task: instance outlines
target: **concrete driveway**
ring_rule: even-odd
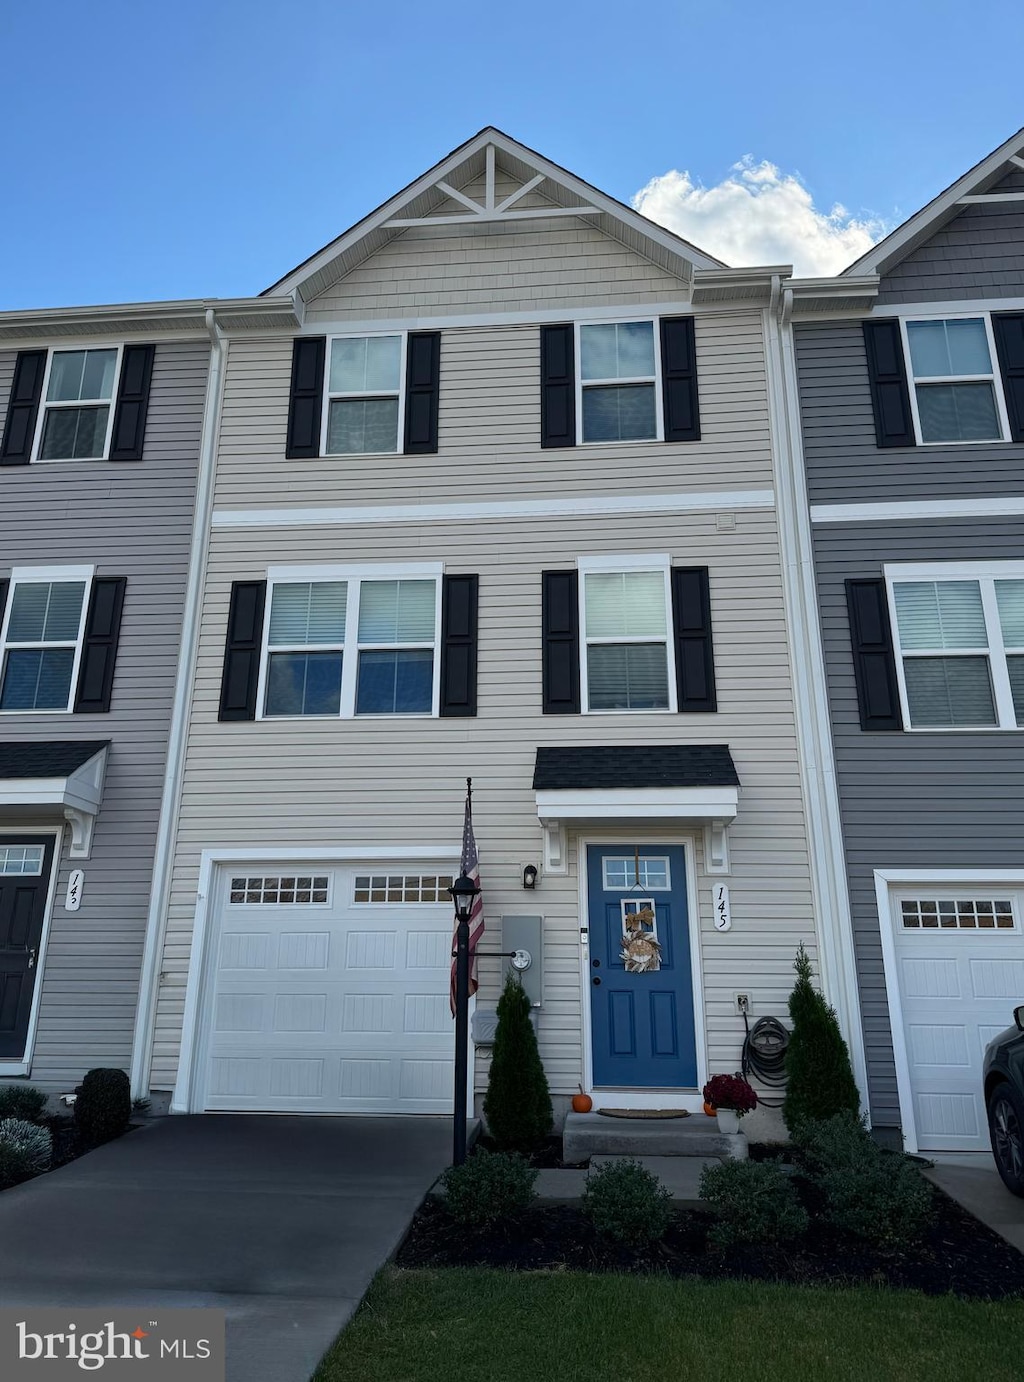
[[[999,1176],[991,1153],[929,1153],[935,1164],[924,1174],[952,1198],[1019,1250],[1024,1252],[1024,1198],[1016,1196],[1007,1190]]]
[[[355,1309],[375,1272],[395,1249],[423,1195],[450,1159],[451,1122],[432,1118],[332,1118],[203,1115],[162,1119],[63,1168],[0,1195],[0,1304],[41,1306],[211,1306],[227,1311],[228,1382],[306,1382],[328,1345]]]

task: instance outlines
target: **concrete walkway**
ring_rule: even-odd
[[[450,1159],[450,1121],[430,1118],[333,1118],[206,1115],[159,1120],[63,1168],[0,1195],[0,1304],[15,1306],[209,1306],[227,1311],[227,1382],[306,1382],[323,1353],[357,1306],[375,1272],[393,1251],[427,1190]]]
[[[991,1153],[952,1154],[930,1153],[936,1164],[924,1174],[949,1196],[1020,1251],[1024,1252],[1024,1199],[1009,1192],[998,1175]]]

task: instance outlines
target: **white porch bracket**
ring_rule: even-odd
[[[559,819],[541,818],[540,823],[543,834],[543,870],[546,875],[564,875],[568,872],[566,833],[565,827]]]
[[[96,818],[96,814],[87,810],[67,806],[63,809],[65,818],[71,827],[71,840],[68,857],[78,859],[86,859],[90,857],[93,833]]]
[[[728,820],[719,819],[706,823],[704,827],[704,864],[705,872],[710,875],[728,875],[731,871],[728,843]]]

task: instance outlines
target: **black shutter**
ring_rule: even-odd
[[[287,429],[286,457],[298,459],[317,458],[320,454],[320,445],[326,337],[297,337],[293,343],[293,352],[290,399]]]
[[[221,721],[254,720],[256,713],[256,703],[266,591],[266,581],[244,581],[232,583],[221,691],[219,717]]]
[[[82,654],[74,707],[74,713],[109,713],[122,611],[127,578],[97,578],[93,580],[86,622]]]
[[[576,570],[542,571],[542,656],[543,712],[547,714],[580,714],[578,574]]]
[[[663,394],[664,436],[666,441],[675,442],[700,440],[700,435],[694,321],[693,317],[661,318],[662,386]]]
[[[1,626],[6,609],[6,605],[10,582],[8,578],[0,578],[0,624]]]
[[[407,349],[404,452],[412,454],[436,453],[438,449],[438,427],[440,372],[440,332],[418,332],[409,334]]]
[[[855,676],[862,729],[876,731],[898,731],[903,729],[899,700],[894,652],[889,621],[884,580],[876,578],[847,579],[846,588]]]
[[[475,716],[477,712],[477,637],[478,575],[445,575],[443,579],[442,610],[441,690],[440,715],[447,717],[462,717]]]
[[[913,425],[899,322],[896,318],[862,322],[871,391],[877,444],[880,448],[911,447],[916,444]]]
[[[714,712],[717,707],[713,657],[709,573],[705,567],[688,568],[672,567],[673,624],[675,645],[678,712]]]
[[[1024,314],[993,314],[992,322],[1003,383],[1011,439],[1016,442],[1024,441]]]
[[[134,461],[142,459],[144,438],[155,349],[154,345],[126,345],[123,350],[122,365],[113,425],[113,429],[109,459],[117,461]]]
[[[46,350],[18,352],[2,441],[0,445],[0,465],[22,465],[30,462],[47,355]]]
[[[572,447],[576,442],[574,335],[573,324],[541,326],[541,448]]]

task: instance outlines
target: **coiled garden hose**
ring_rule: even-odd
[[[771,1089],[780,1089],[786,1085],[785,1058],[789,1040],[789,1032],[778,1019],[769,1016],[760,1018],[751,1029],[747,1013],[743,1013],[746,1032],[742,1050],[742,1071],[745,1078],[755,1077],[760,1084]],[[772,1099],[761,1097],[758,1101],[768,1107],[776,1108],[781,1107],[782,1099]]]

